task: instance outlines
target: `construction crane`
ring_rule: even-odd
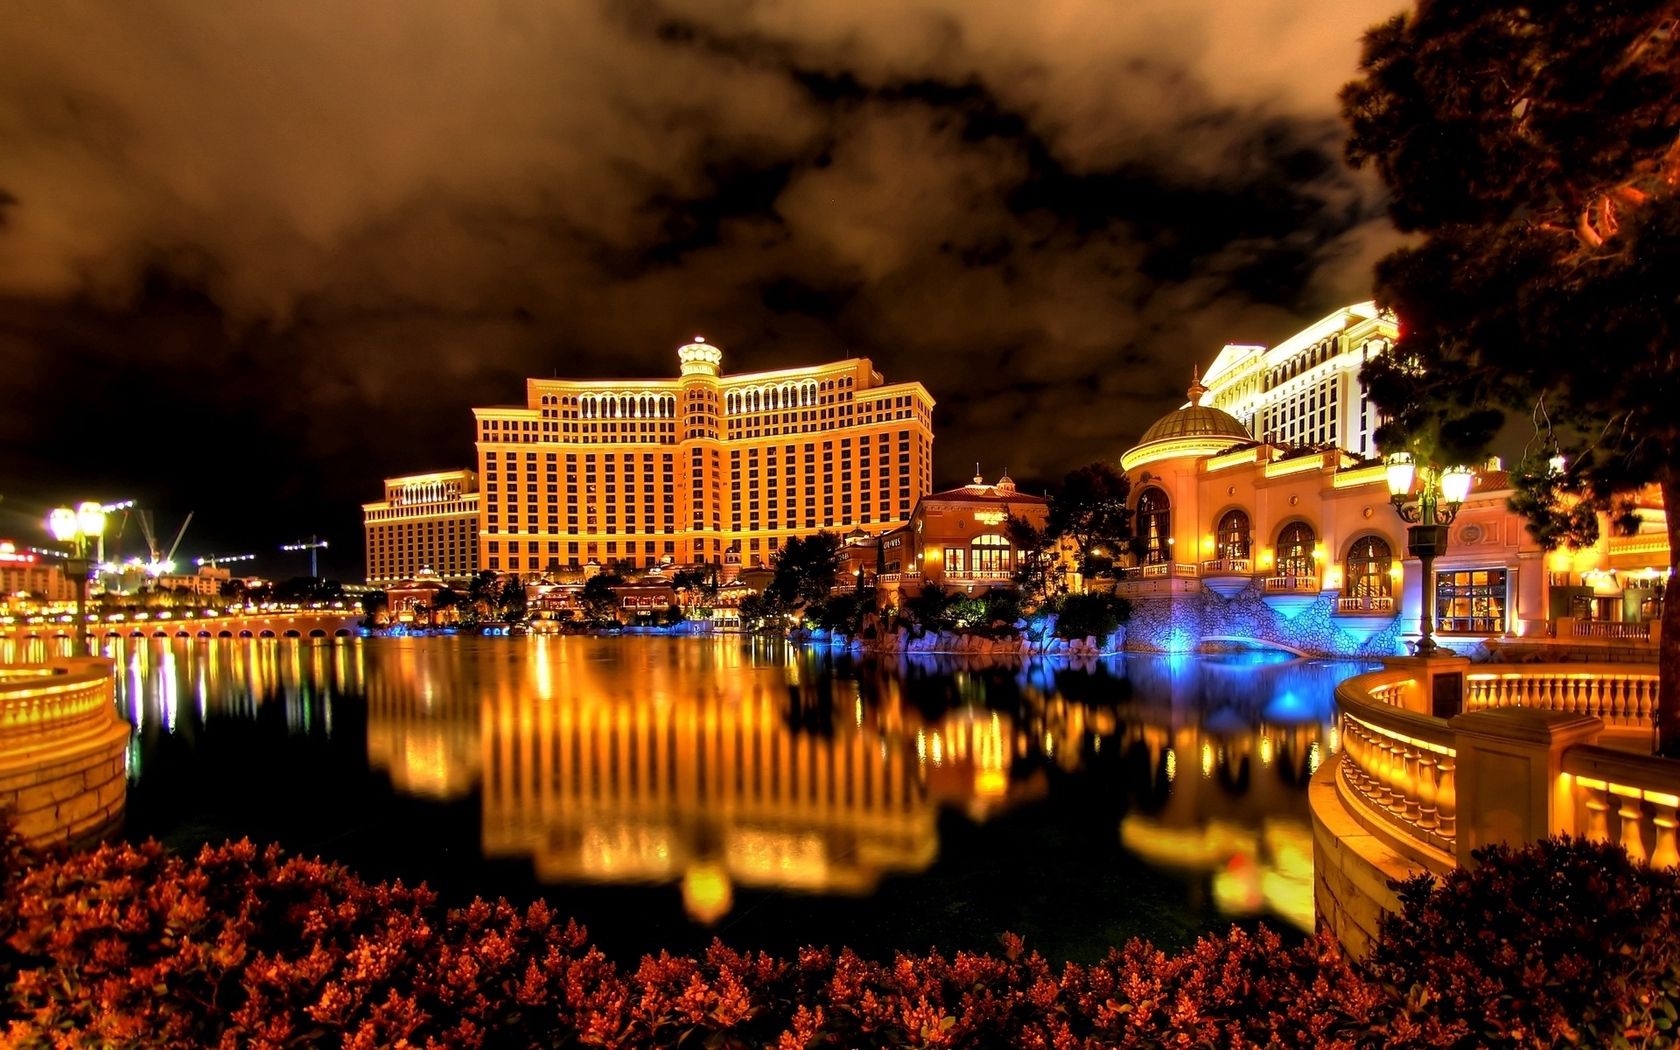
[[[310,559],[310,575],[312,579],[318,578],[317,563],[318,550],[328,548],[328,542],[312,534],[309,538],[281,546],[280,551],[291,552],[308,551]]]
[[[188,512],[167,553],[161,553],[152,526],[152,516],[150,511],[139,509],[136,513],[148,546],[149,560],[145,567],[149,575],[156,576],[172,571],[175,566],[174,558],[186,530],[195,512]]]
[[[224,563],[255,560],[256,555],[251,553],[244,553],[240,554],[224,555],[215,554],[203,556],[193,559],[195,566],[215,568]]]

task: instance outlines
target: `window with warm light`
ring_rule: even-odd
[[[1149,488],[1140,494],[1136,508],[1137,526],[1137,535],[1142,555],[1142,564],[1159,564],[1169,560],[1171,527],[1170,518],[1170,502],[1166,493],[1159,488]]]
[[[1249,517],[1245,511],[1238,509],[1232,509],[1221,516],[1216,529],[1216,547],[1217,557],[1221,559],[1241,559],[1249,557],[1251,546],[1251,527]]]
[[[1393,592],[1393,552],[1387,541],[1377,536],[1364,536],[1356,540],[1350,549],[1346,561],[1344,595],[1353,598],[1390,598]]]
[[[1315,531],[1308,523],[1297,521],[1286,525],[1280,533],[1276,547],[1276,566],[1274,575],[1282,577],[1311,577],[1317,574],[1313,555],[1316,541]]]

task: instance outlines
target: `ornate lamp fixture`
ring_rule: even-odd
[[[1469,493],[1474,477],[1473,471],[1464,465],[1441,468],[1429,465],[1419,466],[1409,453],[1399,452],[1386,457],[1386,472],[1391,501],[1402,520],[1408,523],[1407,538],[1408,553],[1420,559],[1422,567],[1422,592],[1423,606],[1420,627],[1421,635],[1415,651],[1420,656],[1431,656],[1442,650],[1433,637],[1435,614],[1433,591],[1433,567],[1435,559],[1446,552],[1448,545],[1448,528]]]
[[[47,520],[48,531],[59,541],[70,545],[72,554],[66,560],[65,570],[77,581],[77,634],[82,655],[92,655],[92,647],[88,632],[86,613],[86,601],[90,568],[89,547],[90,541],[97,541],[104,531],[106,515],[105,509],[98,502],[82,502],[77,508],[60,507],[52,511]]]

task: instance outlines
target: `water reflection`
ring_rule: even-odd
[[[1311,924],[1311,841],[1305,803],[1306,780],[1338,744],[1329,722],[1332,685],[1364,665],[1245,656],[1116,658],[1084,666],[972,667],[952,662],[863,660],[742,639],[541,639],[111,640],[106,651],[119,663],[118,704],[135,727],[130,778],[143,791],[147,764],[188,749],[214,748],[219,723],[265,721],[277,733],[332,742],[338,722],[352,719],[348,743],[402,795],[443,806],[477,805],[482,856],[527,862],[544,883],[664,886],[696,922],[713,922],[730,913],[741,890],[865,896],[893,877],[936,878],[942,813],[991,829],[1008,813],[1051,814],[1071,806],[1099,805],[1118,815],[1118,840],[1128,852],[1184,881],[1192,903],[1230,916],[1264,913]]]

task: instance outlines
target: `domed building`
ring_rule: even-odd
[[[1383,465],[1333,448],[1281,446],[1259,441],[1235,415],[1203,403],[1208,390],[1195,376],[1185,405],[1157,419],[1119,459],[1130,483],[1135,540],[1115,590],[1133,602],[1128,648],[1185,652],[1212,644],[1258,644],[1312,654],[1397,653],[1418,633],[1423,594],[1419,561],[1406,558],[1406,527],[1390,504]],[[1448,551],[1436,564],[1436,598],[1442,643],[1468,649],[1491,637],[1539,629],[1546,621],[1544,573],[1538,546],[1506,504],[1508,489],[1504,472],[1484,471],[1455,522]]]

